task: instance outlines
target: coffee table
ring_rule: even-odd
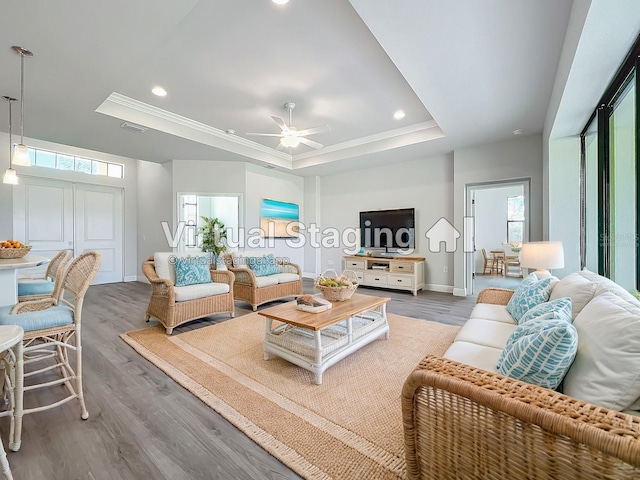
[[[386,304],[391,298],[354,294],[349,300],[333,303],[332,308],[320,313],[311,313],[297,310],[295,301],[262,310],[259,314],[265,316],[264,359],[268,360],[271,353],[314,373],[316,385],[322,384],[322,375],[325,370],[347,356],[381,336],[388,340],[389,330],[386,314]]]

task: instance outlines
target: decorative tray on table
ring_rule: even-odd
[[[324,298],[320,296],[306,295],[301,295],[296,298],[297,304],[296,308],[299,310],[312,313],[319,313],[327,310],[332,308],[332,303]]]

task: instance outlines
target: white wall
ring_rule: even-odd
[[[48,168],[31,166],[32,167],[15,166],[19,176],[25,175],[36,177],[79,183],[116,187],[124,189],[124,274],[125,280],[134,280],[137,275],[137,196],[136,192],[137,182],[137,160],[104,153],[25,137],[25,144],[31,147],[92,159],[112,162],[124,165],[124,179],[103,176],[91,175],[73,171],[65,171]],[[0,239],[13,238],[13,186],[0,184]],[[0,154],[0,158],[5,159],[1,164],[2,174],[8,166],[8,136],[1,135],[0,140],[0,151],[7,154]]]
[[[346,229],[359,227],[359,211],[412,207],[416,210],[416,255],[426,257],[426,281],[428,289],[451,291],[453,283],[453,254],[442,251],[438,253],[431,253],[425,234],[441,217],[453,219],[453,154],[445,154],[412,161],[351,172],[341,173],[322,177],[320,200],[322,221],[322,229],[335,228],[341,232]],[[335,269],[342,269],[345,243],[341,242],[339,246],[322,247],[321,270],[329,268],[331,261]]]
[[[304,179],[301,177],[251,164],[246,164],[245,210],[246,214],[245,226],[249,229],[260,226],[260,210],[262,198],[297,204],[299,208],[300,221],[305,223],[304,212]],[[304,271],[304,242],[299,242],[295,240],[281,239],[265,239],[265,247],[258,247],[254,250],[270,250],[278,257],[287,258],[292,262],[298,264]]]
[[[138,175],[137,193],[138,197],[138,243],[137,247],[138,257],[138,279],[143,280],[141,268],[142,262],[158,251],[167,251],[171,249],[160,222],[168,222],[173,232],[174,225],[173,218],[172,175],[173,166],[171,162],[160,164],[143,161],[137,161]]]
[[[529,241],[542,240],[542,135],[520,136],[509,140],[455,150],[454,155],[454,184],[452,190],[453,194],[455,227],[461,232],[463,231],[466,200],[466,186],[470,184],[484,183],[527,178],[531,178],[530,203],[530,228]],[[458,248],[454,255],[455,277],[455,295],[464,295],[468,293],[467,277],[465,269],[465,255],[462,248]]]
[[[313,247],[311,242],[313,235],[308,228],[313,223],[317,228],[321,228],[322,221],[321,177],[315,176],[304,178],[304,222],[307,227],[304,232],[306,243],[304,249],[304,276],[311,278],[316,278],[321,272],[321,249]]]
[[[524,190],[522,186],[511,186],[507,187],[480,189],[475,192],[475,239],[477,252],[475,256],[475,272],[483,274],[484,262],[482,254],[482,247],[487,253],[493,250],[506,250],[506,254],[511,254],[509,247],[504,245],[507,241],[507,197],[512,196],[522,195]]]

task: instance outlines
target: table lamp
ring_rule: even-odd
[[[520,264],[522,268],[536,269],[534,272],[538,278],[545,278],[551,276],[550,269],[564,268],[564,256],[562,242],[556,241],[550,241],[546,242],[537,242],[523,243],[522,246]]]

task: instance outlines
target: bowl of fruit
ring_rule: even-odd
[[[0,259],[5,259],[22,258],[30,251],[32,247],[24,244],[16,240],[7,240],[5,241],[0,241]]]
[[[354,271],[346,270],[339,276],[335,270],[330,269],[324,272],[319,276],[314,285],[317,290],[321,291],[324,298],[330,301],[344,301],[350,299],[358,286],[358,279]]]

